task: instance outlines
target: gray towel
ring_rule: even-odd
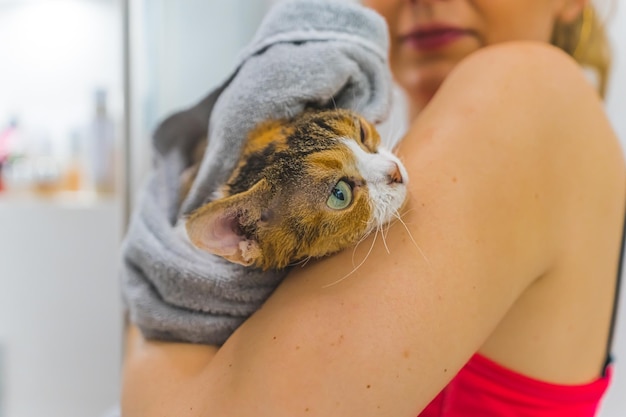
[[[250,46],[243,51],[239,64],[225,82],[194,107],[169,117],[159,127],[154,136],[155,165],[144,187],[123,245],[122,292],[131,320],[149,338],[221,345],[235,329],[262,304],[285,275],[287,271],[271,271],[266,273],[234,264],[193,248],[175,226],[178,217],[187,213],[208,201],[214,191],[227,180],[234,167],[247,132],[260,121],[295,115],[310,105],[354,109],[374,123],[385,120],[390,106],[391,78],[387,61],[388,36],[385,22],[379,15],[359,5],[329,0],[294,0],[278,3],[266,16]],[[189,163],[192,148],[209,129],[209,143],[197,177],[180,211],[178,206],[180,175]]]

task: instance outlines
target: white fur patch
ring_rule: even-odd
[[[352,139],[342,139],[343,143],[351,150],[355,157],[359,171],[367,184],[373,211],[372,222],[369,226],[371,231],[395,218],[405,199],[408,180],[407,171],[397,156],[387,149],[382,147],[378,147],[378,153],[367,152]],[[389,175],[394,172],[396,165],[402,177],[402,183],[389,182]]]

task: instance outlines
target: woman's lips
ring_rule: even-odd
[[[413,31],[410,33],[401,37],[402,41],[414,50],[427,52],[430,51],[434,51],[443,48],[456,41],[468,35],[469,31],[451,27],[433,27],[431,28],[425,28]]]

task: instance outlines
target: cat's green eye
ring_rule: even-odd
[[[352,201],[352,187],[345,181],[341,180],[334,186],[329,197],[327,201],[327,206],[331,208],[331,209],[340,210],[344,209],[348,207]]]

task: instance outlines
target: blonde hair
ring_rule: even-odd
[[[567,24],[556,22],[553,33],[551,43],[560,48],[572,56],[581,66],[594,70],[598,77],[598,89],[600,94],[604,99],[606,91],[611,61],[611,55],[609,43],[603,23],[600,19],[594,8],[591,4],[587,4],[584,10],[576,20]]]

